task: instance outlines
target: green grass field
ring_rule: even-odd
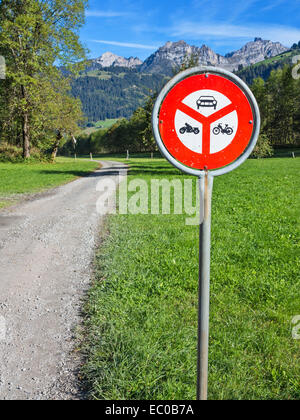
[[[117,118],[113,119],[100,120],[95,123],[95,127],[99,129],[99,128],[103,128],[105,129],[109,128],[116,123],[119,119]]]
[[[215,179],[213,197],[211,271],[211,301],[209,367],[209,399],[300,399],[300,341],[292,338],[292,318],[300,313],[299,215],[300,211],[299,186],[300,159],[250,159],[236,171]],[[107,235],[98,252],[95,261],[95,280],[86,304],[86,334],[84,348],[86,362],[83,371],[91,399],[195,399],[196,377],[198,253],[198,226],[185,226],[185,215],[150,215],[111,215],[107,221]],[[141,178],[149,182],[153,178],[186,178],[162,159],[136,159],[129,161],[131,168],[129,179]]]
[[[96,162],[92,162],[80,159],[75,160],[71,158],[57,158],[56,164],[40,163],[33,163],[29,164],[25,163],[16,164],[10,163],[0,163],[0,209],[18,200],[18,195],[23,194],[40,192],[45,190],[71,181],[78,177],[85,176],[100,165]]]
[[[89,135],[100,129],[108,129],[115,124],[118,120],[118,118],[114,119],[112,119],[100,120],[96,122],[95,122],[93,127],[88,127],[83,130],[82,130],[81,134],[84,134]]]

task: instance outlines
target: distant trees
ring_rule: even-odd
[[[76,120],[80,114],[80,106],[78,101],[70,98],[68,84],[56,66],[57,62],[65,65],[69,70],[76,71],[76,67],[70,64],[77,60],[83,60],[86,52],[79,42],[78,31],[84,21],[84,10],[88,0],[2,0],[0,4],[0,55],[5,56],[7,68],[7,77],[0,89],[0,99],[1,121],[0,129],[1,141],[5,140],[11,143],[22,145],[24,158],[29,158],[31,145],[41,146],[44,140],[46,144],[53,145],[57,139],[57,131],[68,131],[70,127],[70,119]],[[64,109],[64,117],[61,116]],[[68,114],[66,118],[66,109]]]
[[[102,145],[108,150],[114,152],[124,152],[129,149],[131,151],[137,152],[148,151],[155,151],[157,148],[152,132],[151,116],[156,94],[154,94],[148,98],[145,105],[136,109],[132,116],[129,120],[123,119],[120,120],[109,129],[102,138]]]
[[[266,83],[261,77],[253,81],[252,90],[258,101],[262,118],[262,132],[270,141],[272,145],[291,145],[299,144],[300,140],[300,80],[293,79],[290,65],[283,68],[272,72]]]
[[[262,77],[255,78],[250,86],[259,104],[262,119],[261,134],[257,145],[253,153],[254,157],[271,156],[273,146],[292,145],[300,145],[300,79],[296,80],[292,77],[292,69],[290,65],[286,65],[283,69],[272,70],[266,81]],[[156,99],[157,95],[156,93],[149,96],[144,106],[138,107],[130,119],[121,119],[108,130],[100,130],[89,136],[85,136],[79,139],[78,149],[83,153],[112,152],[125,152],[129,149],[132,152],[155,151],[157,148],[152,133],[151,117],[154,103]],[[182,68],[176,70],[182,70],[188,68],[186,62],[184,62]],[[189,64],[194,65],[194,57]]]
[[[144,104],[150,92],[159,91],[166,81],[166,76],[159,74],[146,74],[140,73],[138,69],[132,69],[118,67],[83,73],[79,77],[72,81],[72,94],[81,100],[83,106],[83,110],[89,121],[95,121],[121,117],[130,118],[136,109]]]
[[[300,40],[298,43],[294,43],[291,48],[291,49],[295,50],[296,49],[300,49]]]

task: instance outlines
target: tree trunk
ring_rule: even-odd
[[[30,157],[30,138],[29,116],[27,112],[24,112],[23,117],[22,126],[23,136],[23,157],[26,159]]]
[[[22,127],[23,147],[23,158],[26,159],[30,157],[30,131],[29,118],[29,114],[27,110],[23,110]],[[23,100],[24,99],[26,99],[26,91],[24,86],[21,86],[21,91]]]
[[[59,130],[57,133],[56,140],[54,144],[53,149],[51,154],[51,158],[52,162],[54,161],[57,155],[58,150],[60,142],[62,138],[61,132]]]

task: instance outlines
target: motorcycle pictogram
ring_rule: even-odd
[[[185,123],[185,126],[181,128],[180,128],[179,132],[182,134],[189,133],[199,134],[200,131],[199,128],[195,127],[193,127],[187,123]]]
[[[221,122],[219,125],[213,128],[213,134],[215,135],[219,135],[220,133],[230,135],[234,134],[233,133],[233,128],[229,127],[227,123],[223,129]]]

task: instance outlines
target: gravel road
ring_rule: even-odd
[[[0,378],[0,400],[69,400],[82,398],[77,378],[80,357],[74,351],[74,330],[80,323],[80,311],[83,298],[90,285],[93,255],[103,217],[96,212],[96,203],[101,193],[96,191],[96,184],[107,182],[108,178],[114,179],[116,186],[119,180],[118,171],[122,166],[124,175],[124,166],[115,162],[101,162],[103,167],[89,176],[42,194],[28,201],[0,212]]]

